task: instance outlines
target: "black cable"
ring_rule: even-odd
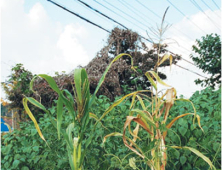
[[[127,27],[115,20],[106,15],[92,7],[84,2],[80,0],[76,0],[78,1],[84,5],[92,10],[93,10],[103,16],[110,20],[111,20],[116,23],[123,27],[123,28],[128,29]]]
[[[111,33],[110,31],[102,27],[97,24],[94,23],[83,17],[78,14],[74,13],[74,12],[69,10],[66,8],[58,4],[51,0],[46,0],[57,6],[70,13],[89,23],[109,33]],[[180,67],[183,69],[184,69],[200,76],[201,76],[201,75],[192,71],[190,71],[190,70],[183,67],[179,66]],[[168,50],[165,50],[174,55],[177,55]],[[136,45],[137,47],[144,50],[143,48],[137,45]],[[150,41],[145,38],[144,39],[148,41]],[[188,61],[184,59],[186,61],[189,63]]]
[[[206,34],[208,34],[203,30],[191,20],[179,9],[169,0],[166,0],[178,11],[186,18],[194,25],[198,28],[203,32]]]
[[[87,19],[83,17],[76,13],[75,13],[72,11],[66,8],[51,0],[46,0],[57,6],[61,8],[70,13],[71,13],[76,16],[93,25],[109,33],[112,33],[110,31],[104,28],[99,25],[98,25]]]
[[[96,12],[110,20],[120,25],[126,29],[127,30],[129,30],[127,27],[117,21],[106,15],[92,7],[86,3],[80,0],[76,0],[80,2],[92,10],[96,11]],[[148,41],[149,42],[153,43],[153,42],[142,36],[138,34],[140,38],[141,37],[143,39]]]
[[[102,6],[105,8],[118,16],[120,16],[126,20],[130,23],[134,25],[144,31],[144,29],[132,22],[123,16],[122,16],[118,14],[114,11],[108,8],[104,5],[95,0],[93,0],[93,1]]]

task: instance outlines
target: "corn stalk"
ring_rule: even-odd
[[[95,130],[97,123],[100,121],[95,114],[89,113],[89,109],[92,105],[95,99],[97,93],[100,87],[104,81],[107,73],[113,63],[123,56],[127,56],[132,57],[128,54],[123,53],[115,57],[113,60],[108,66],[101,78],[93,95],[90,95],[89,84],[88,77],[85,69],[76,69],[74,73],[74,85],[75,83],[74,92],[74,96],[67,90],[60,90],[57,85],[54,79],[48,75],[42,74],[35,76],[32,80],[30,84],[30,88],[33,92],[33,85],[34,81],[38,76],[46,80],[51,88],[58,94],[57,109],[57,119],[53,118],[52,114],[39,102],[33,98],[29,97],[23,97],[23,104],[26,111],[30,118],[34,123],[36,129],[39,135],[46,143],[49,146],[41,131],[37,122],[35,118],[30,110],[28,106],[28,102],[35,106],[39,108],[43,111],[50,116],[52,125],[57,129],[58,135],[58,139],[61,139],[62,134],[62,139],[66,141],[67,145],[67,154],[68,152],[70,166],[72,170],[83,170],[83,164],[86,151],[90,144],[92,140],[94,133],[92,132],[90,137],[87,138],[85,135],[86,130],[89,128],[90,117],[97,120],[94,130]],[[62,129],[63,117],[63,111],[64,107],[67,108],[72,120],[66,129]],[[86,141],[83,147],[82,143],[84,139]],[[133,60],[131,60],[132,70],[133,68]]]

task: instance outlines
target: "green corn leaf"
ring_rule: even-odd
[[[68,136],[69,141],[72,142],[73,140],[72,132],[74,131],[74,123],[70,123],[72,124],[69,124],[68,128],[67,126],[66,132]]]
[[[184,147],[175,146],[171,146],[172,148],[181,149],[187,149],[194,153],[195,154],[199,157],[203,159],[207,164],[208,162],[208,164],[212,170],[213,169],[216,170],[216,169],[208,157],[207,157],[197,150],[193,148],[184,146]]]
[[[90,100],[89,106],[90,104],[90,107],[93,103],[95,99],[95,97],[100,87],[104,81],[105,79],[105,77],[110,68],[113,63],[123,56],[129,56],[131,59],[131,66],[132,66],[131,68],[133,69],[133,60],[131,55],[125,53],[121,53],[123,54],[120,54],[114,58],[110,64],[108,66],[100,79],[95,91]]]
[[[69,95],[66,90],[62,90],[61,96],[64,104],[70,113],[73,118],[74,122],[75,121],[76,113],[74,109],[74,102],[72,99],[71,101],[66,98],[64,94],[66,94],[68,96]]]
[[[81,105],[82,99],[82,94],[81,87],[82,83],[81,80],[82,82],[81,75],[82,69],[76,69],[74,72],[74,78],[75,88],[77,95],[77,99],[80,103]]]
[[[60,90],[57,85],[54,79],[50,76],[44,74],[40,74],[37,76],[44,78],[48,83],[51,88],[59,94],[60,94]]]
[[[34,98],[30,97],[26,97],[27,100],[34,105],[44,111],[48,113],[48,112],[44,106],[36,100]]]

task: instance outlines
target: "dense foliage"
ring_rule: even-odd
[[[57,140],[57,134],[56,130],[51,124],[49,117],[45,114],[43,119],[41,117],[39,124],[47,141],[52,149],[48,148],[44,141],[39,137],[32,122],[24,122],[20,124],[21,131],[15,130],[12,134],[7,134],[2,137],[2,149],[1,153],[2,161],[1,160],[2,169],[60,169],[69,169],[68,158],[66,151],[65,144],[62,140]],[[204,130],[204,134],[199,128],[195,122],[194,126],[192,121],[189,117],[181,119],[176,123],[168,133],[167,144],[173,144],[179,146],[183,146],[185,145],[193,147],[199,150],[212,160],[216,168],[220,170],[221,164],[221,132],[221,90],[214,91],[209,88],[202,91],[194,93],[191,99],[197,109],[197,113],[201,116],[201,123]],[[125,168],[132,169],[129,165],[129,160],[134,157],[136,160],[136,166],[140,169],[149,169],[145,163],[141,162],[139,158],[133,153],[128,150],[124,145],[121,136],[111,137],[103,144],[103,137],[112,132],[123,132],[123,123],[129,111],[130,101],[126,101],[118,106],[107,115],[98,126],[94,134],[94,140],[92,140],[91,147],[87,150],[86,161],[83,169],[92,169],[96,170],[101,169],[111,169],[116,170]],[[204,170],[209,168],[207,164],[200,158],[188,151],[184,150],[177,150],[168,148],[168,160],[167,169],[183,170],[188,169],[199,169]],[[91,107],[90,111],[98,116],[101,116],[105,109],[111,105],[110,99],[105,96],[99,96],[96,100],[95,104]],[[192,110],[192,106],[188,103],[177,101],[170,112],[171,118],[190,111]],[[144,133],[143,139],[139,144],[140,147],[145,148],[152,148],[152,143],[147,144],[145,140],[147,138],[144,132],[140,131],[141,135]],[[64,126],[71,120],[65,110],[64,113],[65,115]],[[53,107],[49,110],[55,115],[55,107]],[[90,129],[94,127],[92,123],[90,128],[89,128],[87,133],[91,133]]]
[[[199,129],[197,125],[192,122],[189,118],[185,118],[181,119],[176,123],[172,132],[169,132],[169,137],[168,142],[172,142],[176,145],[189,146],[197,149],[208,157],[212,161],[216,168],[220,169],[221,165],[221,89],[214,91],[210,88],[206,88],[205,90],[195,92],[191,98],[191,100],[194,104],[197,110],[197,114],[201,115],[201,123],[204,133]],[[202,159],[191,153],[187,151],[183,150],[177,151],[171,149],[171,164],[175,166],[175,169],[187,169],[198,168],[202,170],[209,169],[208,165]],[[171,113],[172,117],[185,112],[192,112],[192,106],[188,103],[180,102],[178,101],[174,107]],[[179,136],[175,137],[175,132]]]
[[[50,149],[46,144],[41,138],[39,138],[38,134],[32,122],[20,122],[20,130],[15,130],[11,133],[4,134],[2,137],[1,156],[1,169],[4,170],[20,169],[21,170],[30,170],[34,169],[39,170],[58,169],[69,169],[68,160],[68,156],[65,151],[65,146],[64,148],[65,143],[57,140],[57,132],[55,128],[51,124],[49,117],[45,114],[44,117],[40,119],[39,123],[41,128],[44,129],[44,134],[46,137],[50,147]]]
[[[6,81],[1,83],[4,90],[6,94],[7,100],[10,101],[7,106],[10,109],[16,109],[18,113],[18,118],[19,120],[23,120],[25,119],[25,115],[23,111],[22,99],[24,96],[25,95],[30,96],[32,93],[29,88],[29,86],[30,82],[34,75],[23,67],[23,64],[17,64],[11,69],[11,73]]]
[[[200,40],[196,40],[197,45],[193,45],[193,51],[196,53],[193,55],[191,55],[191,57],[195,64],[206,73],[210,74],[210,78],[208,78],[201,80],[199,79],[195,80],[196,84],[200,84],[203,86],[210,86],[214,88],[216,85],[220,85],[221,83],[221,43],[220,36],[216,34],[215,35],[211,34],[209,35],[207,35]]]

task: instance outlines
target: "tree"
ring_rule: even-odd
[[[196,40],[196,42],[197,44],[192,46],[193,50],[197,55],[191,55],[191,57],[194,62],[199,68],[203,70],[204,73],[206,73],[210,74],[210,78],[208,78],[201,80],[199,79],[195,80],[196,85],[197,84],[201,84],[203,86],[210,86],[214,89],[216,85],[221,85],[221,43],[220,36],[216,34],[211,34],[209,35],[203,36],[201,40]]]
[[[30,71],[26,70],[23,66],[23,64],[19,63],[11,69],[12,73],[8,76],[8,80],[5,80],[7,81],[1,83],[4,90],[6,94],[6,97],[9,102],[6,107],[10,110],[9,111],[12,109],[16,109],[16,113],[19,115],[17,117],[19,121],[24,121],[26,116],[24,115],[26,115],[23,110],[22,99],[25,96],[31,96],[32,94],[32,93],[29,88],[29,86],[30,82],[33,77],[33,75]]]
[[[105,82],[101,88],[99,94],[104,94],[113,100],[116,95],[124,94],[124,87],[128,87],[127,92],[144,89],[150,89],[150,84],[148,80],[144,75],[146,71],[154,69],[156,63],[158,59],[157,52],[159,45],[155,43],[152,48],[148,49],[148,48],[137,33],[130,30],[126,30],[115,27],[112,31],[108,38],[107,43],[97,54],[97,56],[86,66],[86,70],[88,74],[90,81],[92,92],[97,84],[105,69],[114,57],[120,53],[127,53],[131,55],[133,59],[134,64],[137,68],[137,73],[133,72],[130,68],[131,67],[130,58],[126,56],[121,59],[114,64],[111,68],[105,80]],[[160,44],[160,57],[166,53],[167,44]],[[174,65],[180,58],[180,55],[173,55],[173,61]],[[161,79],[166,79],[166,75],[164,73],[158,72]],[[159,66],[162,67],[169,66],[171,62],[166,62]]]

